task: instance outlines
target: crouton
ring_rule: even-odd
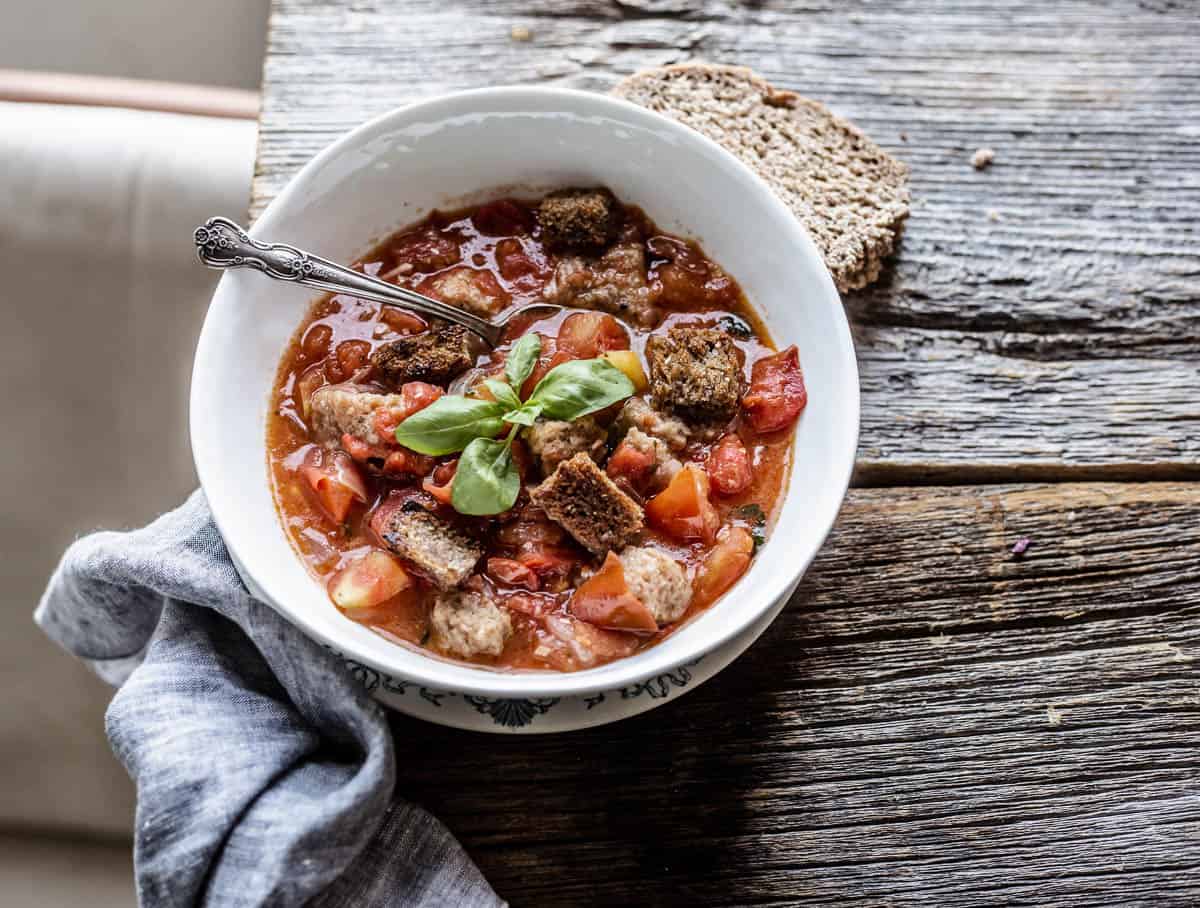
[[[437,647],[451,654],[466,658],[482,655],[499,656],[513,631],[510,613],[490,599],[476,592],[456,591],[437,595],[430,619],[431,642]]]
[[[650,338],[646,348],[650,367],[650,389],[654,398],[670,411],[686,419],[709,424],[726,422],[736,414],[741,392],[741,367],[736,346],[726,333],[719,330],[687,326],[671,328],[667,335],[656,335]]]
[[[380,379],[396,388],[409,381],[421,381],[444,386],[474,364],[467,329],[457,325],[445,325],[426,333],[403,337],[380,346],[372,353],[371,360]]]
[[[482,553],[482,546],[448,524],[412,502],[401,507],[381,509],[371,521],[371,528],[390,550],[412,565],[417,571],[440,589],[449,590],[461,585],[471,574]]]
[[[590,417],[583,417],[574,421],[540,420],[525,431],[524,439],[532,454],[538,458],[544,475],[549,476],[560,463],[581,451],[598,464],[603,463],[607,452],[606,445],[607,432]]]
[[[660,311],[657,305],[657,292],[647,282],[645,250],[639,238],[631,233],[600,256],[567,256],[560,261],[551,280],[542,291],[545,300],[559,305],[607,312],[644,328],[654,327],[660,319]]]
[[[618,441],[634,428],[638,429],[646,434],[662,440],[673,451],[681,451],[688,445],[689,435],[688,427],[679,419],[663,414],[643,398],[632,397],[625,402],[614,423],[614,430]]]
[[[539,204],[537,218],[542,230],[542,237],[549,248],[566,249],[596,249],[608,246],[616,237],[621,221],[621,211],[615,198],[606,189],[567,189],[547,195]]]
[[[320,387],[311,397],[310,423],[314,439],[327,448],[339,447],[343,435],[348,434],[368,445],[375,446],[385,444],[375,428],[375,417],[381,409],[395,408],[399,412],[405,411],[401,395],[378,393],[353,384],[344,383]]]
[[[640,532],[644,524],[644,515],[637,503],[614,484],[585,453],[579,453],[560,463],[555,472],[531,493],[531,499],[582,545],[596,554],[623,547]]]
[[[645,547],[627,547],[618,554],[629,591],[647,607],[660,627],[678,620],[686,611],[691,600],[692,590],[685,570],[679,563],[661,551]]]

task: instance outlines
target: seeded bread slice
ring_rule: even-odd
[[[909,212],[908,167],[885,153],[853,125],[834,116],[824,105],[787,91],[778,90],[748,68],[695,63],[654,68],[625,78],[611,93],[675,119],[717,141],[763,177],[803,223],[818,246],[840,292],[861,288],[877,279],[884,259],[894,250],[903,223]]]

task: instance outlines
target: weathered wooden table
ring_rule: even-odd
[[[857,479],[833,536],[786,611],[746,656],[693,694],[634,720],[569,736],[505,738],[467,734],[397,719],[402,792],[447,821],[503,896],[517,905],[997,904],[1196,904],[1200,899],[1200,277],[1200,6],[1169,0],[1106,3],[754,2],[663,0],[410,0],[274,0],[253,208],[257,213],[307,157],[363,119],[418,97],[487,84],[543,82],[602,90],[638,67],[697,58],[750,64],[777,84],[823,100],[912,166],[914,208],[898,259],[877,288],[847,299],[862,369],[863,423]],[[996,149],[995,165],[977,173],[968,160],[981,145]],[[1034,541],[1021,561],[1009,549],[1021,535]]]

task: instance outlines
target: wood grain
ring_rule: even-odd
[[[863,428],[856,482],[849,499],[830,540],[786,611],[742,659],[680,702],[616,725],[546,739],[468,734],[395,717],[402,792],[446,820],[502,895],[519,905],[1192,905],[1200,901],[1200,702],[1194,665],[1200,643],[1200,483],[1200,317],[1200,19],[1193,5],[1169,0],[1045,3],[668,0],[412,0],[402,6],[376,1],[274,0],[252,213],[258,213],[311,154],[368,117],[414,99],[481,84],[549,83],[604,91],[623,75],[650,65],[696,59],[750,64],[778,85],[823,100],[913,167],[914,209],[898,257],[877,286],[847,298],[862,370]],[[996,149],[995,164],[976,172],[969,157],[980,146]],[[1010,549],[1023,535],[1033,543],[1021,560]]]
[[[449,823],[501,894],[517,905],[1018,904],[1194,904],[1200,897],[1200,790],[1195,749],[1200,717],[1195,661],[1200,651],[1200,484],[1082,485],[852,491],[836,532],[783,615],[742,659],[693,694],[633,720],[570,735],[520,739],[467,734],[396,718],[403,792]],[[1025,558],[1013,559],[1010,546],[1020,534],[1034,540]]]
[[[508,83],[546,83],[605,90],[620,76],[649,65],[697,58],[750,64],[779,85],[823,100],[913,167],[914,210],[896,263],[879,286],[845,301],[856,328],[864,406],[859,482],[1200,477],[1200,233],[1200,18],[1188,3],[944,4],[923,0],[846,4],[656,0],[555,0],[547,3],[414,0],[399,8],[376,0],[344,5],[314,0],[276,0],[265,74],[262,132],[252,208],[257,213],[310,155],[359,121],[401,103],[459,88]],[[970,154],[983,145],[996,149],[995,164],[979,173],[969,165]],[[513,25],[530,28],[531,41],[512,40]]]

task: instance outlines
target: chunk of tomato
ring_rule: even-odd
[[[533,214],[529,209],[510,199],[503,199],[480,206],[471,216],[472,224],[479,233],[489,236],[507,236],[528,231],[532,228],[534,220]]]
[[[720,495],[736,495],[746,490],[752,484],[753,476],[749,454],[741,440],[735,433],[728,433],[712,448],[705,466],[713,488]]]
[[[687,464],[674,477],[663,491],[647,502],[645,509],[647,521],[656,528],[679,540],[699,540],[711,544],[715,538],[720,522],[719,515],[709,499],[709,476],[694,464]]]
[[[606,470],[609,477],[615,480],[624,480],[636,489],[654,467],[655,459],[653,452],[645,451],[635,447],[626,440],[622,440],[607,462]]]
[[[552,269],[546,257],[535,246],[526,247],[520,239],[509,237],[497,243],[494,255],[500,276],[513,287],[524,292],[530,292],[541,289],[552,275]]]
[[[520,587],[532,591],[538,591],[540,584],[537,574],[527,566],[517,560],[500,557],[487,558],[486,571],[491,578],[500,583],[512,587]]]
[[[554,367],[578,357],[564,351],[557,351],[552,344],[547,352],[545,341],[543,344],[543,350],[529,377],[523,385],[520,394],[522,400],[527,399],[540,381]]]
[[[565,576],[571,573],[580,563],[580,559],[572,550],[562,546],[550,544],[528,544],[517,556],[516,560],[531,570],[540,577]]]
[[[336,605],[343,609],[361,609],[376,606],[395,596],[413,584],[410,576],[396,559],[389,554],[378,550],[372,550],[332,575],[328,587],[330,595]]]
[[[557,338],[557,349],[579,359],[590,359],[610,350],[626,350],[631,347],[627,331],[618,321],[608,314],[595,312],[578,312],[570,315],[561,323]]]
[[[437,227],[429,226],[403,235],[393,243],[392,252],[396,266],[409,265],[417,271],[430,272],[449,267],[461,261],[460,243],[452,236],[438,232]]]
[[[299,470],[300,474],[312,491],[320,507],[333,522],[339,524],[344,522],[354,502],[366,503],[368,496],[365,481],[354,463],[346,453],[339,451],[331,454],[314,449]]]
[[[630,592],[621,562],[613,552],[609,551],[600,570],[578,587],[569,603],[569,611],[576,618],[606,629],[642,634],[655,633],[658,629],[655,619],[647,606]]]
[[[752,367],[750,387],[741,402],[746,421],[757,433],[768,433],[785,429],[793,424],[807,403],[807,395],[796,346],[792,345],[779,353],[758,360]]]
[[[696,602],[701,605],[709,604],[729,589],[748,569],[754,550],[754,543],[751,534],[742,527],[728,527],[721,532],[715,547],[709,551],[700,567],[693,585],[693,592]]]
[[[433,403],[444,394],[443,389],[434,385],[418,381],[405,383],[400,390],[401,401],[399,406],[382,406],[374,412],[373,425],[376,432],[385,444],[394,443],[396,429],[402,421]]]
[[[421,476],[429,472],[433,467],[434,459],[403,447],[398,447],[387,454],[382,467],[382,472],[390,476],[401,476],[412,477]]]

